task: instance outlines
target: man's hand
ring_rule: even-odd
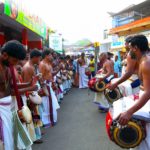
[[[42,78],[42,74],[40,73],[34,76],[33,77],[32,82],[33,80],[32,84],[36,83],[38,81]]]
[[[107,88],[111,90],[114,90],[118,85],[116,82],[112,84],[108,84]]]
[[[36,84],[32,86],[33,90],[36,91],[38,90],[38,86]]]
[[[127,124],[131,118],[132,116],[132,114],[127,111],[122,113],[115,119],[118,120],[118,123],[123,126]]]

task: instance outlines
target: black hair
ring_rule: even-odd
[[[59,58],[60,60],[64,60],[66,59],[62,56],[60,56]]]
[[[40,57],[42,55],[40,51],[37,49],[33,49],[30,54],[30,58],[32,59],[34,57]]]
[[[141,52],[144,52],[149,51],[148,41],[146,37],[147,36],[141,35],[137,35],[132,38],[130,44],[131,42],[131,46],[137,46],[137,48],[139,48]]]
[[[49,50],[44,50],[42,53],[42,58],[44,59],[47,55],[51,54],[51,51]]]
[[[8,54],[10,56],[19,60],[24,60],[26,57],[26,51],[24,47],[19,41],[15,40],[10,40],[12,41],[9,41],[3,45],[3,48],[2,46],[1,51],[2,55],[4,52]]]
[[[125,40],[126,43],[130,43],[132,39],[134,36],[127,36]]]
[[[113,56],[114,54],[110,52],[107,52],[108,57],[109,56]]]

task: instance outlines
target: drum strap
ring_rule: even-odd
[[[50,111],[49,109],[50,115],[50,119],[52,127],[54,124],[53,111],[52,98],[50,90],[50,87],[48,85],[47,88],[49,93],[49,97],[48,95],[49,99],[49,107]]]
[[[14,68],[13,66],[8,67],[10,68],[11,76],[12,74],[13,87],[15,91],[15,95],[17,100],[18,109],[21,110],[22,108],[21,96],[20,95],[18,90],[17,83],[15,75]]]

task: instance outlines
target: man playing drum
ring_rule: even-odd
[[[138,89],[140,88],[136,88],[139,87],[140,83],[140,82],[137,75],[138,73],[138,67],[139,63],[137,58],[136,58],[134,53],[131,51],[129,51],[129,46],[129,44],[131,40],[134,37],[130,36],[126,38],[125,44],[126,50],[130,52],[128,52],[127,59],[127,64],[125,72],[126,73],[122,75],[121,78],[117,79],[116,81],[116,79],[107,87],[111,90],[115,89],[118,85],[122,92],[123,96],[127,96],[133,94],[131,93],[135,93],[140,90]],[[128,79],[131,78],[132,81],[130,81]],[[136,90],[134,91],[133,92],[133,87]],[[126,80],[127,80],[128,80],[127,82]]]
[[[106,84],[110,82],[112,78],[113,80],[114,76],[114,67],[112,61],[108,59],[108,57],[106,53],[102,53],[99,57],[100,61],[103,62],[103,67],[100,71],[99,73],[99,70],[96,76],[96,77],[98,81],[99,82],[104,81]],[[104,92],[99,92],[95,94],[95,97],[94,102],[99,105],[99,109],[102,110],[107,111],[109,107],[109,105],[105,97]]]
[[[139,65],[136,70],[138,73],[140,79],[143,84],[144,90],[137,101],[136,102],[131,108],[126,111],[121,113],[116,119],[117,119],[120,125],[126,125],[131,118],[133,114],[141,108],[149,101],[150,97],[150,51],[148,46],[148,42],[147,38],[143,35],[137,35],[133,37],[130,43],[130,49],[136,60],[139,60],[139,62],[137,65],[137,66]],[[150,123],[147,123],[146,126],[146,130],[147,134],[146,139],[142,141],[142,143],[136,148],[139,150],[149,150],[150,148]],[[150,108],[149,109],[150,111]]]

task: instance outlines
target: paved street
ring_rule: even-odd
[[[72,89],[68,95],[66,95],[64,100],[61,105],[61,108],[58,113],[59,120],[58,123],[55,127],[43,130],[47,133],[43,136],[44,143],[39,145],[34,145],[33,150],[121,150],[120,148],[111,142],[108,138],[106,134],[105,127],[105,114],[98,111],[96,106],[92,103],[93,97],[94,99],[94,94],[90,92],[90,95],[88,95],[88,90],[84,89],[74,89],[76,88]]]

